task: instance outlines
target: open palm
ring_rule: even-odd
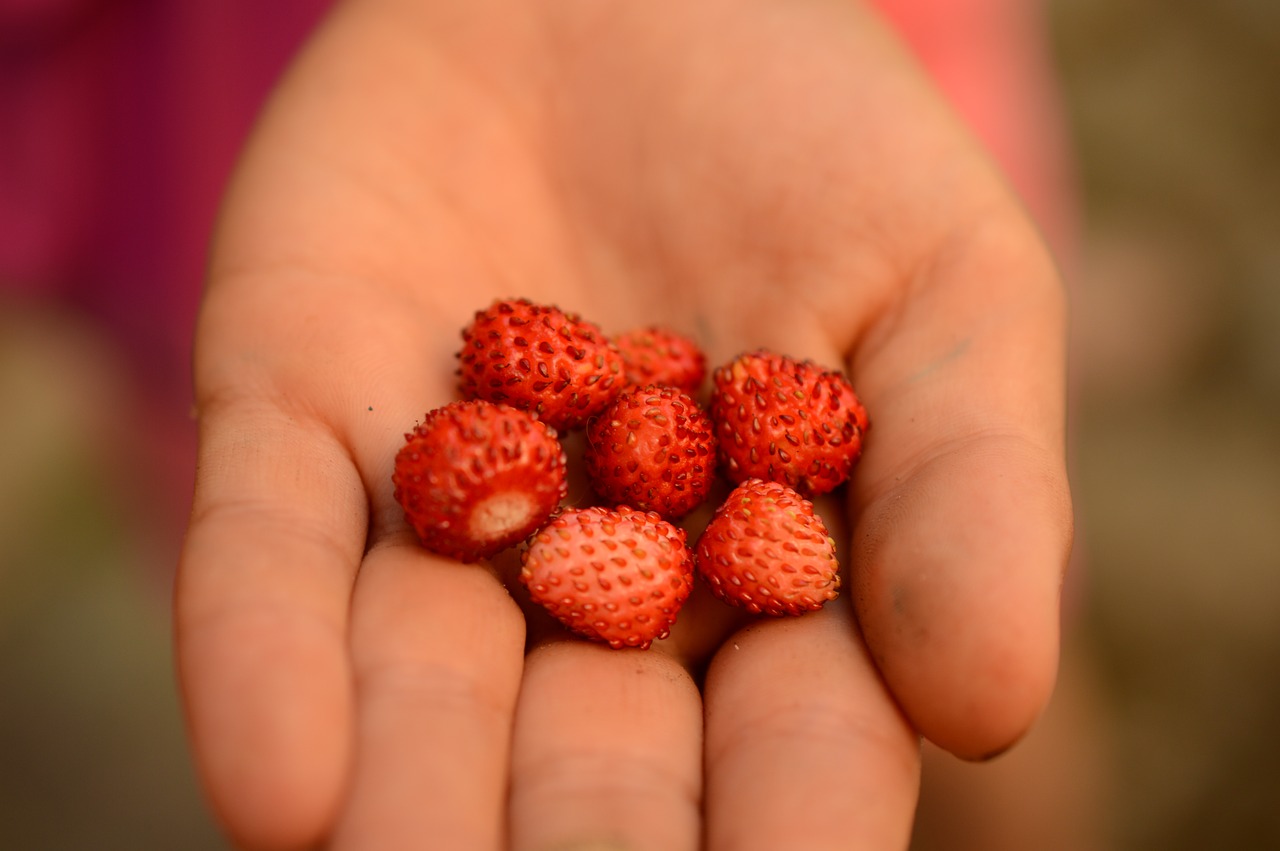
[[[1006,188],[870,13],[852,2],[543,3],[352,0],[337,7],[280,89],[240,167],[216,243],[195,356],[202,441],[196,507],[179,575],[177,638],[192,739],[215,807],[233,837],[249,847],[290,847],[322,840],[336,847],[549,848],[608,839],[632,848],[904,847],[918,786],[918,733],[967,758],[1003,750],[1030,726],[1053,686],[1059,585],[1071,534],[1062,445],[1063,297],[1045,250]],[[714,364],[759,345],[847,369],[875,424],[843,507],[826,506],[849,568],[848,593],[816,615],[737,628],[712,606],[686,612],[674,637],[651,651],[613,651],[551,634],[526,653],[526,620],[495,569],[457,565],[419,548],[391,496],[391,462],[405,431],[429,409],[452,399],[459,329],[494,298],[520,295],[582,313],[611,332],[659,322],[697,337]]]

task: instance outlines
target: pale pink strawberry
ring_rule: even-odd
[[[836,598],[841,583],[833,540],[810,502],[783,484],[751,478],[733,490],[699,538],[695,547],[696,568],[716,596],[727,602],[757,614],[796,615],[819,609],[826,602]]]
[[[654,640],[666,638],[692,587],[693,561],[683,530],[661,519],[657,514],[641,512],[625,507],[614,508],[567,509],[533,537],[523,554],[520,578],[533,600],[541,605],[571,631],[615,648],[648,648]]]

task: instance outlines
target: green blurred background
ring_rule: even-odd
[[[1059,0],[1050,4],[1052,36],[1062,78],[1085,215],[1082,257],[1075,276],[1075,489],[1080,521],[1080,598],[1072,618],[1061,700],[1027,746],[991,766],[941,766],[927,775],[918,848],[1280,849],[1280,740],[1269,727],[1280,715],[1280,26],[1280,4],[1270,0]],[[156,531],[167,507],[149,504],[146,483],[134,478],[137,444],[130,406],[138,391],[106,340],[71,316],[25,309],[0,321],[0,849],[195,849],[224,847],[202,808],[185,748],[171,671],[168,563],[176,543]],[[969,797],[946,797],[957,784]]]

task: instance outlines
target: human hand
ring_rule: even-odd
[[[1003,750],[1029,727],[1051,690],[1057,650],[1057,598],[1072,519],[1063,464],[1063,295],[1045,250],[1006,188],[875,19],[858,4],[838,2],[650,4],[349,0],[322,27],[268,109],[230,193],[215,247],[195,355],[202,445],[196,503],[178,580],[176,641],[192,741],[214,807],[233,838],[247,846],[542,848],[609,838],[636,848],[904,847],[919,779],[917,733],[972,759]],[[452,399],[458,333],[475,309],[512,294],[577,311],[611,331],[660,322],[697,336],[714,364],[758,345],[848,370],[875,424],[843,505],[823,505],[848,569],[845,595],[816,614],[737,627],[719,604],[691,600],[671,639],[644,653],[540,636],[526,657],[526,619],[494,570],[439,559],[417,545],[391,495],[391,465],[403,433],[428,409]]]

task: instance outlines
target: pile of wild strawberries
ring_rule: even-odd
[[[521,580],[531,596],[573,632],[618,647],[644,648],[667,635],[698,574],[719,599],[757,614],[794,615],[817,609],[837,595],[840,583],[834,543],[807,498],[831,491],[847,479],[862,450],[868,417],[848,381],[838,372],[765,350],[748,353],[713,371],[709,409],[694,399],[706,376],[705,357],[693,341],[665,329],[647,328],[609,338],[593,323],[554,307],[513,298],[495,302],[464,329],[458,368],[463,399],[433,410],[408,435],[394,462],[395,496],[426,549],[470,563],[521,544]],[[557,433],[585,427],[584,467],[600,506],[565,508],[568,460]],[[708,499],[718,470],[735,486],[690,550],[679,520]]]

